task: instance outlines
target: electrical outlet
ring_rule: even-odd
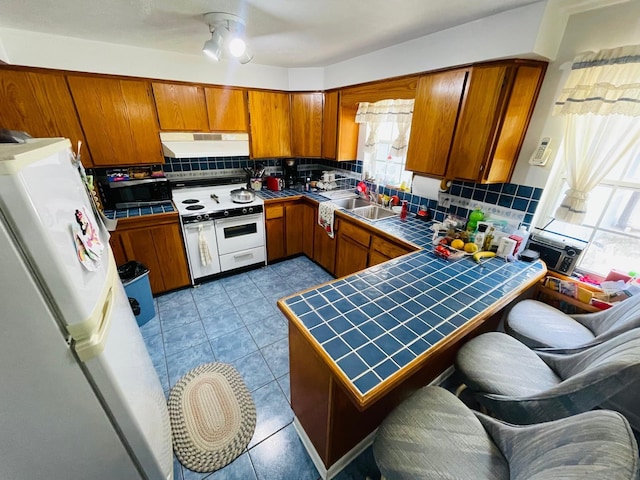
[[[443,208],[449,208],[451,205],[451,196],[442,192],[438,192],[438,205]]]

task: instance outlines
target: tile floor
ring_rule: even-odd
[[[275,305],[278,298],[333,279],[328,273],[305,257],[298,257],[277,264],[204,283],[196,288],[187,288],[155,298],[158,315],[140,328],[167,395],[170,389],[183,374],[202,363],[218,361],[232,364],[240,372],[253,396],[257,411],[257,422],[255,432],[246,452],[229,465],[215,473],[201,474],[185,468],[174,458],[174,480],[208,479],[213,480],[231,479],[254,480],[315,480],[320,477],[292,425],[293,415],[290,405],[287,323],[285,318]],[[336,480],[364,480],[367,476],[374,480],[381,478],[369,448],[336,476]]]

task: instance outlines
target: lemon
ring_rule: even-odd
[[[463,240],[459,239],[456,239],[451,242],[451,247],[457,249],[463,249],[465,245]]]
[[[469,243],[464,244],[464,251],[468,253],[474,253],[478,250],[478,246],[474,243],[469,242]]]

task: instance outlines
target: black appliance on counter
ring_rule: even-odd
[[[163,174],[161,165],[153,165],[155,166],[125,168],[95,169],[95,174],[103,204],[107,208],[126,208],[158,205],[171,200],[171,189],[169,180]]]
[[[283,174],[285,181],[285,188],[294,189],[297,183],[299,183],[297,164],[297,159],[283,159]]]

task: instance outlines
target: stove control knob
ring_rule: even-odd
[[[243,214],[247,214],[247,208],[243,208],[242,211]]]
[[[250,212],[248,213],[253,213],[254,210],[253,207],[249,207],[248,211]]]
[[[197,215],[196,219],[197,221],[201,221],[202,220],[202,216],[201,215]]]
[[[205,219],[203,220],[208,220],[210,218],[209,215],[210,214],[204,214],[203,218]]]
[[[566,248],[565,252],[568,257],[572,257],[576,256],[577,252],[572,248],[568,247],[569,248]]]
[[[227,210],[225,210],[223,214],[224,214],[225,217],[228,217],[229,215],[229,211]]]

